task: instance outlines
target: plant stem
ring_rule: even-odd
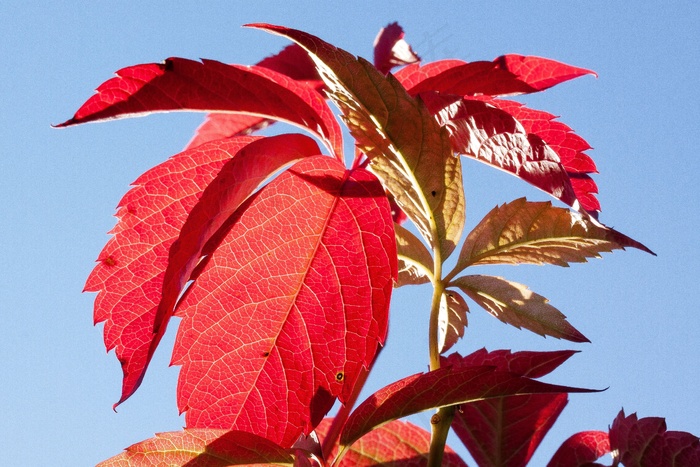
[[[455,412],[455,406],[441,407],[431,419],[431,440],[428,467],[437,467],[441,466],[447,437]]]
[[[442,261],[438,244],[433,247],[434,257],[433,292],[430,315],[429,330],[429,342],[430,370],[434,371],[440,368],[439,329],[439,315],[442,298],[445,288],[445,284],[441,277],[442,275]],[[449,432],[455,409],[454,407],[443,407],[438,410],[431,419],[431,440],[428,464],[428,467],[441,467],[447,436]]]

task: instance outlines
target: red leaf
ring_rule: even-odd
[[[299,162],[264,187],[239,210],[229,233],[214,253],[179,308],[178,315],[183,317],[173,354],[173,364],[182,365],[178,387],[178,405],[190,427],[233,428],[252,432],[288,447],[303,433],[309,433],[331,407],[336,396],[342,401],[349,399],[361,368],[369,366],[386,335],[389,300],[397,270],[394,234],[388,202],[378,179],[364,169],[346,171],[339,162],[327,157],[312,157]]]
[[[427,64],[422,67],[412,66],[398,72],[396,76],[413,96],[424,92],[435,91],[445,94],[464,96],[484,95],[491,96],[498,96],[538,92],[565,81],[587,74],[596,74],[592,71],[564,64],[553,60],[536,57],[528,57],[517,55],[503,55],[492,62],[478,61],[468,63],[456,60],[445,60]]]
[[[591,148],[587,142],[573,132],[571,128],[564,124],[555,120],[555,116],[546,112],[530,109],[517,102],[497,99],[482,99],[485,101],[507,112],[520,122],[527,133],[537,135],[558,155],[562,165],[568,174],[572,186],[577,198],[583,208],[589,211],[600,211],[600,205],[595,196],[598,192],[597,184],[586,174],[598,172],[593,160],[583,152]]]
[[[428,455],[430,448],[430,432],[409,422],[394,420],[368,433],[352,445],[344,454],[340,462],[336,463],[337,467],[368,467],[382,465],[397,467],[427,467]],[[446,446],[442,465],[446,467],[466,467],[466,463],[450,447]],[[332,418],[327,418],[320,424],[316,430],[320,437],[324,437],[333,420]],[[329,461],[333,460],[338,453],[337,446],[332,452]]]
[[[700,465],[700,438],[687,432],[667,431],[665,419],[656,417],[647,417],[638,419],[635,413],[626,417],[622,409],[610,429],[610,448],[615,454],[616,460],[628,467],[632,467],[653,465],[674,467],[683,467]]]
[[[248,114],[292,123],[320,137],[331,151],[339,158],[342,153],[342,137],[339,125],[322,96],[311,87],[266,68],[227,65],[213,60],[198,62],[180,58],[170,58],[161,64],[147,64],[128,67],[118,71],[117,76],[99,86],[96,93],[78,110],[73,118],[57,126],[62,127],[81,123],[146,114],[159,111],[224,111]]]
[[[157,306],[160,301],[164,274],[167,264],[169,248],[176,239],[189,213],[203,190],[214,178],[223,165],[240,149],[258,138],[243,137],[211,143],[176,155],[145,173],[134,182],[134,186],[119,203],[117,214],[119,221],[111,233],[115,235],[108,242],[98,257],[98,263],[87,280],[84,291],[99,292],[95,300],[94,323],[105,322],[104,338],[107,351],[115,348],[124,374],[120,403],[130,396],[140,384],[153,351],[158,342],[154,340],[153,327]]]
[[[610,442],[608,433],[600,431],[587,431],[574,434],[565,441],[560,447],[547,465],[547,467],[592,467],[600,464],[593,464],[597,459],[610,452]]]
[[[315,142],[306,136],[294,134],[284,134],[255,141],[240,150],[221,170],[217,176],[204,191],[196,206],[192,210],[180,233],[178,240],[171,246],[168,264],[165,274],[162,299],[155,320],[154,331],[158,332],[161,326],[165,325],[172,314],[177,300],[204,254],[205,248],[234,213],[267,178],[286,165],[303,158],[319,154],[319,149]],[[207,249],[211,251],[216,245]]]
[[[410,45],[404,40],[404,32],[397,22],[394,22],[381,29],[374,41],[374,65],[381,73],[386,74],[394,67],[419,62],[420,58],[412,49]]]
[[[588,74],[598,76],[594,71],[576,67],[549,59],[539,57],[510,54],[496,58],[494,61],[500,69],[507,70],[514,74],[518,79],[530,86],[536,91],[541,91],[563,82]]]
[[[593,390],[551,385],[505,371],[490,365],[471,365],[467,359],[464,363],[458,361],[461,357],[452,357],[449,365],[427,373],[413,375],[386,386],[375,393],[362,403],[350,416],[341,435],[341,444],[347,446],[376,427],[388,421],[430,409],[472,402],[476,400],[524,394],[582,392],[595,392]]]
[[[495,62],[481,61],[476,61],[469,63],[454,64],[449,61],[447,65],[441,64],[445,69],[437,74],[430,68],[423,73],[428,76],[408,90],[411,95],[418,95],[425,92],[437,91],[443,94],[448,94],[460,96],[485,95],[494,96],[529,93],[537,90],[519,79],[513,73],[501,68]]]
[[[275,121],[269,119],[248,115],[224,113],[212,113],[207,115],[205,121],[198,127],[192,140],[188,143],[187,148],[191,148],[208,141],[234,136],[248,134],[266,127]],[[306,52],[299,45],[294,44],[284,48],[280,53],[262,60],[257,65],[283,74],[297,81],[312,81],[311,85],[318,90],[324,86],[312,61]]]
[[[576,202],[576,196],[566,171],[562,165],[558,156],[541,138],[534,134],[528,134],[519,122],[508,113],[477,100],[445,98],[434,94],[423,94],[422,96],[429,108],[436,116],[439,122],[448,129],[453,148],[456,152],[475,159],[514,175],[522,179],[571,206]]]
[[[171,466],[204,467],[222,467],[234,465],[266,465],[293,462],[293,456],[286,450],[268,440],[246,432],[204,429],[187,429],[179,432],[158,433],[155,437],[135,444],[129,447],[121,454],[100,463],[97,467],[146,467],[166,465]]]
[[[210,141],[237,136],[244,136],[265,128],[271,124],[273,120],[252,115],[229,113],[208,113],[203,122],[195,131],[194,135],[184,149],[190,149]]]
[[[482,348],[464,357],[454,353],[445,359],[448,364],[458,364],[474,366],[483,365],[494,365],[498,370],[507,371],[516,375],[532,378],[539,378],[550,373],[577,352],[572,350],[554,351],[521,351],[513,353],[509,350],[502,350],[488,351]]]
[[[455,415],[452,426],[455,432],[469,450],[478,465],[518,467],[527,465],[535,451],[568,402],[567,394],[536,394],[516,396],[485,400],[462,405]]]
[[[287,46],[277,54],[266,58],[259,62],[257,65],[283,74],[297,81],[310,81],[319,83],[314,83],[314,87],[321,88],[323,84],[316,68],[312,60],[304,49],[295,43]]]
[[[448,59],[446,60],[440,60],[423,64],[415,63],[407,66],[397,71],[394,75],[397,79],[411,95],[417,95],[412,90],[427,79],[437,76],[446,71],[467,64],[463,60]]]
[[[461,405],[455,416],[452,426],[458,436],[463,442],[479,465],[500,466],[523,466],[528,463],[534,452],[567,403],[567,396],[564,392],[553,394],[533,394],[483,400]],[[551,372],[576,352],[572,351],[540,352],[520,352],[512,353],[508,350],[499,350],[491,352],[481,349],[461,359],[462,365],[495,365],[498,370],[506,371],[519,376],[538,378]],[[460,361],[460,357],[453,353],[445,362]]]

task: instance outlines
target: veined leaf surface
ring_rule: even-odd
[[[593,220],[586,215],[562,208],[553,207],[550,202],[528,202],[524,197],[492,209],[468,235],[460,252],[455,272],[474,265],[501,264],[552,264],[560,266],[567,266],[573,262],[586,262],[588,258],[599,258],[601,253],[629,247],[633,247],[649,252],[643,245]]]
[[[492,398],[461,405],[455,414],[452,427],[479,465],[518,467],[525,467],[544,437],[566,405],[568,398],[566,393],[552,393],[550,394],[531,394],[498,398]],[[538,378],[548,374],[576,352],[570,351],[540,352],[514,352],[502,350],[490,352],[482,349],[463,358],[463,363],[496,365],[497,369],[510,372],[517,375]],[[455,353],[443,360],[447,363],[460,357]]]
[[[460,99],[427,93],[421,95],[438,120],[450,132],[450,138],[454,151],[509,173],[527,182],[567,204],[573,207],[577,200],[571,181],[557,154],[538,136],[532,133],[528,134],[519,122],[509,114],[480,100]]]
[[[159,433],[154,437],[130,446],[122,453],[101,463],[96,467],[142,467],[165,466],[210,467],[223,467],[235,465],[292,465],[294,458],[287,450],[266,439],[246,432],[209,429],[187,429],[177,432]]]
[[[399,268],[399,273],[396,287],[411,284],[415,285],[430,282],[434,271],[433,259],[424,244],[409,231],[405,228],[395,223],[395,228]]]
[[[378,179],[364,169],[346,170],[337,160],[320,156],[302,160],[267,185],[239,209],[230,230],[188,292],[177,312],[182,318],[173,355],[173,364],[182,365],[178,387],[178,406],[186,415],[187,426],[245,430],[263,436],[287,448],[303,433],[308,433],[320,422],[338,396],[342,402],[350,397],[361,368],[368,368],[386,335],[389,301],[397,267],[394,234],[388,201]]]
[[[587,338],[569,324],[564,315],[549,303],[546,298],[531,291],[525,286],[519,283],[511,282],[499,277],[479,275],[466,275],[453,280],[450,285],[459,288],[470,298],[494,316],[503,322],[519,328],[524,328],[543,336],[550,336],[577,342],[589,342]]]
[[[594,463],[599,458],[610,452],[610,442],[608,433],[600,431],[586,431],[574,434],[570,437],[561,445],[547,465],[547,467],[602,467],[602,465]]]
[[[485,61],[465,62],[458,60],[442,60],[421,66],[411,65],[398,72],[397,77],[413,96],[428,91],[437,91],[444,94],[452,94],[462,96],[480,95],[497,96],[538,92],[565,81],[587,74],[596,75],[592,71],[544,58],[511,54],[500,56],[491,62]]]
[[[153,334],[156,311],[162,295],[163,280],[170,248],[175,241],[191,210],[206,187],[216,176],[219,171],[238,151],[259,138],[242,137],[210,143],[178,154],[145,173],[134,182],[134,186],[120,201],[117,213],[118,223],[111,232],[114,236],[109,240],[98,257],[97,264],[87,280],[84,291],[99,292],[94,302],[94,323],[105,322],[104,339],[107,350],[115,349],[123,371],[122,393],[118,404],[124,401],[138,388],[160,337]]]
[[[381,465],[396,467],[427,467],[428,456],[430,445],[430,432],[409,422],[394,420],[368,433],[353,444],[344,454],[340,462],[333,464],[338,467],[369,467]],[[466,463],[450,447],[446,446],[442,465],[446,467],[466,467]],[[316,430],[319,436],[323,438],[333,419],[325,419]],[[337,446],[331,453],[328,461],[333,460],[338,452]]]
[[[225,64],[212,60],[195,61],[179,58],[168,58],[164,63],[135,65],[117,71],[117,76],[99,86],[96,94],[86,101],[71,119],[57,126],[62,127],[94,121],[143,115],[154,112],[177,111],[235,112],[284,121],[298,126],[318,136],[336,157],[342,158],[342,135],[337,120],[321,95],[315,90],[284,75],[263,67],[249,67]]]
[[[274,120],[252,115],[225,113],[210,113],[206,117],[204,122],[198,127],[192,140],[188,143],[187,148],[191,148],[208,141],[228,137],[248,134],[260,129],[264,128],[274,122]],[[286,47],[277,54],[266,58],[259,62],[256,66],[270,69],[297,81],[303,81],[318,90],[323,85],[313,63],[306,52],[299,45],[293,44]]]
[[[394,197],[398,205],[416,225],[430,245],[439,247],[442,261],[449,256],[461,236],[464,220],[464,199],[459,158],[453,156],[447,132],[440,127],[421,101],[412,98],[392,75],[385,76],[369,63],[304,32],[273,25],[260,24],[252,26],[290,38],[309,52],[327,86],[330,97],[340,108],[357,145],[371,160],[371,168]]]
[[[438,319],[439,336],[438,343],[438,350],[440,354],[447,352],[464,335],[464,331],[467,325],[467,314],[469,311],[468,305],[462,296],[455,290],[446,289],[442,294]]]
[[[506,371],[500,370],[494,365],[470,365],[467,360],[463,365],[453,358],[450,365],[445,365],[434,371],[410,376],[389,385],[376,392],[358,406],[348,419],[340,440],[341,445],[348,446],[373,429],[389,421],[430,409],[472,402],[483,399],[524,394],[575,392],[593,392],[592,390],[553,385],[544,383]]]
[[[217,176],[204,191],[183,225],[177,240],[171,247],[163,287],[163,294],[155,321],[154,331],[158,332],[161,326],[165,324],[174,311],[176,302],[203,256],[207,247],[209,254],[217,245],[208,245],[221,230],[235,212],[267,178],[286,165],[303,158],[318,155],[321,151],[312,139],[303,135],[293,134],[283,134],[257,140],[244,147],[229,161],[222,168]]]

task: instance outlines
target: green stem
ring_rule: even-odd
[[[445,283],[442,279],[442,261],[438,244],[433,247],[434,257],[433,292],[431,307],[429,327],[429,340],[430,370],[434,371],[440,368],[439,329],[439,317],[441,301],[445,288]],[[443,407],[438,410],[431,419],[431,442],[428,463],[428,467],[438,467],[442,465],[443,455],[447,437],[450,429],[455,410],[454,407]]]
[[[447,437],[455,414],[455,406],[441,407],[431,419],[431,442],[429,456],[428,467],[438,467],[442,465],[442,461]]]

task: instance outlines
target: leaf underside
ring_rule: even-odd
[[[393,420],[426,410],[447,406],[467,403],[483,399],[526,394],[580,392],[593,392],[591,390],[552,385],[544,383],[500,369],[493,365],[471,365],[467,358],[463,364],[455,359],[451,360],[451,364],[427,373],[413,375],[391,384],[376,392],[362,403],[350,416],[341,435],[340,442],[344,447],[350,445],[356,440],[376,427]]]
[[[430,443],[430,432],[407,421],[394,420],[368,433],[353,444],[344,454],[340,462],[333,464],[339,467],[366,467],[382,465],[388,465],[398,467],[423,467],[427,466]],[[448,467],[466,467],[466,463],[448,446],[446,446],[442,465]],[[317,434],[323,439],[333,419],[325,419],[316,430]],[[335,459],[338,453],[337,445],[327,460]]]
[[[252,432],[287,447],[321,421],[338,396],[342,402],[350,396],[360,370],[369,366],[386,335],[389,299],[396,270],[393,226],[383,189],[374,176],[362,169],[348,171],[331,158],[318,156],[298,162],[252,197],[241,209],[229,231],[185,297],[176,314],[182,318],[173,355],[173,364],[182,365],[178,387],[178,406],[186,415],[187,427],[233,428]]]

